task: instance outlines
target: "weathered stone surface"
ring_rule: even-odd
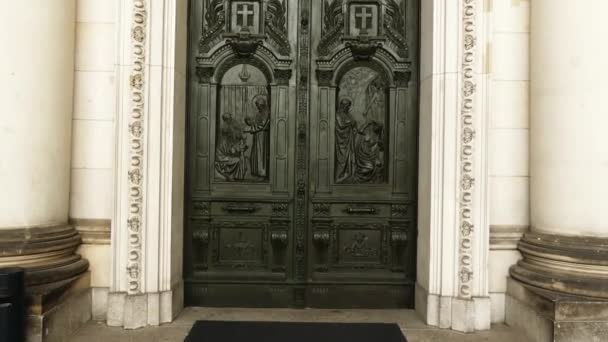
[[[37,304],[34,308],[37,312],[29,314],[27,321],[26,342],[47,342],[64,341],[72,334],[84,324],[91,319],[91,293],[88,284],[90,281],[90,275],[86,272],[85,274],[71,281],[68,285],[57,288],[49,289],[47,292],[38,294],[36,300]]]
[[[456,342],[483,342],[487,341],[498,342],[531,342],[514,329],[501,325],[493,325],[491,330],[472,334],[467,334],[426,326],[414,310],[333,310],[311,309],[305,310],[283,309],[244,309],[222,308],[186,308],[175,322],[157,327],[149,327],[132,331],[126,331],[119,328],[109,327],[100,322],[90,322],[72,336],[69,342],[139,342],[182,341],[188,333],[196,320],[255,321],[324,322],[391,323],[397,323],[403,331],[409,342],[445,341]]]
[[[509,278],[507,292],[507,310],[506,323],[522,331],[535,342],[568,342],[591,341],[603,341],[608,340],[608,301],[604,300],[570,295],[538,288],[523,284],[516,280]]]
[[[608,255],[608,239],[589,237],[578,237],[542,234],[536,233],[527,233],[518,246],[524,258],[511,268],[510,273],[512,277],[521,281],[539,288],[582,296],[602,298],[608,299]]]

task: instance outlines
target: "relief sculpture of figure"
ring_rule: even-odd
[[[355,183],[380,183],[383,179],[383,171],[384,169],[382,153],[384,148],[383,143],[383,126],[376,121],[368,118],[367,111],[362,114],[366,121],[358,130],[359,135],[357,139],[355,152],[356,158],[356,172]]]
[[[250,127],[244,132],[250,134],[253,136],[252,148],[250,157],[251,171],[251,175],[255,177],[266,179],[268,176],[269,156],[270,146],[270,111],[268,105],[266,95],[258,95],[253,100],[254,106],[256,107],[257,113],[252,117],[245,118],[245,123]]]
[[[242,180],[246,177],[247,171],[247,160],[245,153],[248,148],[245,142],[242,131],[242,126],[234,119],[230,113],[226,113],[222,115],[223,123],[220,130],[220,134],[217,147],[216,146],[215,167],[216,177],[222,180],[229,181],[237,181]]]
[[[357,133],[357,124],[351,114],[352,101],[347,98],[342,98],[340,102],[336,115],[335,136],[336,165],[335,172],[335,180],[337,184],[350,182],[355,173],[356,169],[355,144]]]

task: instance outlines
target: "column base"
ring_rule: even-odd
[[[91,296],[90,289],[91,279],[90,274],[87,270],[89,265],[88,261],[75,253],[82,240],[77,232],[71,225],[56,225],[10,229],[2,229],[0,236],[0,268],[9,267],[22,267],[25,271],[25,288],[28,317],[26,332],[28,342],[38,342],[63,340],[91,317]]]
[[[581,296],[608,299],[608,239],[585,237],[570,237],[533,233],[527,233],[519,243],[519,249],[522,253],[523,259],[510,269],[510,273],[513,278],[530,285],[548,290]]]
[[[509,278],[507,286],[506,309],[506,324],[520,330],[533,342],[569,342],[592,341],[608,341],[608,300],[564,294],[524,284],[517,280]]]
[[[28,289],[26,299],[28,303],[28,312],[26,332],[26,342],[66,341],[78,328],[91,319],[90,273],[87,272],[79,276],[49,285],[40,286]]]
[[[58,284],[64,281],[78,276],[87,271],[89,265],[87,260],[75,253],[81,241],[79,234],[72,226],[65,225],[12,229],[3,229],[0,238],[0,249],[3,253],[0,257],[0,268],[9,267],[20,267],[25,269],[25,277],[26,289],[42,286]]]

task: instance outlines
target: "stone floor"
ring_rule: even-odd
[[[403,330],[409,342],[443,341],[458,342],[481,342],[485,341],[498,342],[530,342],[509,327],[502,325],[493,325],[491,331],[473,334],[465,334],[428,327],[421,320],[414,311],[404,310],[319,310],[313,309],[303,310],[281,309],[229,309],[187,308],[178,318],[175,322],[159,327],[128,331],[118,328],[107,327],[104,322],[89,322],[74,334],[69,342],[158,342],[181,341],[185,338],[194,322],[198,320],[231,320],[254,321],[292,321],[315,322],[393,322],[398,323]]]

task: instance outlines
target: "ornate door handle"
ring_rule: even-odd
[[[258,210],[258,208],[250,206],[226,206],[222,208],[224,211],[232,213],[252,213]]]
[[[376,213],[376,209],[372,207],[358,207],[352,208],[354,207],[348,207],[345,211],[349,214],[374,214]]]

